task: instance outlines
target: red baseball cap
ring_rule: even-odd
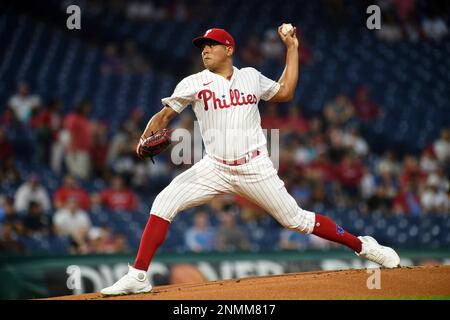
[[[217,28],[213,28],[208,30],[207,30],[203,36],[197,37],[192,40],[192,42],[196,47],[201,48],[201,46],[205,40],[213,40],[227,46],[235,47],[234,39],[233,38],[226,30]]]

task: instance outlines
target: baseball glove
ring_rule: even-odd
[[[171,129],[163,129],[156,132],[152,132],[151,136],[144,138],[142,136],[136,148],[136,152],[139,157],[143,159],[148,158],[154,163],[153,157],[159,154],[165,150],[171,143],[171,133],[174,131]]]

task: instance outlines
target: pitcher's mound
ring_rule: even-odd
[[[209,300],[213,299],[224,300],[263,300],[322,299],[368,299],[379,298],[383,299],[398,298],[404,299],[425,298],[450,298],[450,266],[428,266],[424,267],[405,267],[394,269],[372,269],[295,273],[272,276],[254,277],[235,280],[228,280],[178,285],[171,285],[155,287],[151,293],[112,297],[103,297],[98,293],[59,297],[53,299],[90,300],[94,299],[163,300]]]

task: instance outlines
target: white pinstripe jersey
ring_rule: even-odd
[[[239,69],[233,66],[233,74],[230,80],[225,78],[206,69],[201,72],[186,77],[177,85],[171,97],[163,98],[162,103],[180,113],[190,104],[197,118],[207,154],[226,160],[232,160],[241,158],[246,154],[256,149],[266,150],[266,140],[261,127],[261,121],[258,104],[261,99],[265,101],[269,100],[278,92],[280,85],[276,82],[266,77],[254,68],[245,68]]]

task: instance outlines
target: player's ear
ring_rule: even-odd
[[[227,46],[226,48],[226,52],[227,56],[232,56],[234,53],[234,48],[230,46]]]

